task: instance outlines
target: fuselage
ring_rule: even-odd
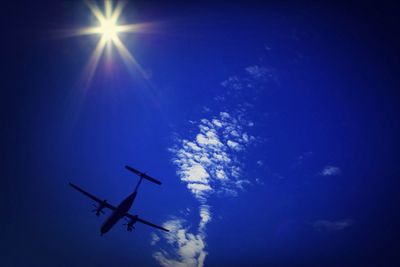
[[[100,230],[102,235],[108,232],[119,220],[125,216],[125,215],[130,209],[136,197],[137,193],[136,189],[133,193],[123,200],[113,212],[107,219],[102,226]]]

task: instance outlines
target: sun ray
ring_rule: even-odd
[[[133,66],[137,68],[142,76],[144,77],[146,76],[145,73],[139,64],[135,59],[133,56],[122,42],[118,36],[116,36],[113,38],[113,42],[117,49],[121,57],[124,61],[128,68],[131,69]]]
[[[92,0],[86,0],[85,3],[97,21],[97,23],[91,27],[82,27],[69,34],[69,36],[94,35],[99,35],[100,37],[95,49],[91,55],[85,70],[85,82],[88,87],[96,71],[101,58],[105,53],[107,63],[115,50],[119,54],[127,67],[133,74],[135,71],[140,73],[145,78],[147,76],[132,54],[124,44],[119,34],[123,33],[146,32],[151,27],[151,23],[124,24],[120,25],[118,22],[126,3],[125,1],[114,2],[110,0],[104,0],[104,4],[101,9],[98,4]]]
[[[119,18],[126,3],[127,2],[123,2],[121,1],[119,2],[118,2],[114,10],[114,11],[111,16],[110,19],[112,22],[117,23],[118,18]]]
[[[105,16],[108,21],[111,17],[112,13],[112,1],[110,0],[105,0],[104,4],[105,6]]]
[[[95,16],[100,23],[103,23],[106,19],[105,17],[95,2],[89,1],[85,1],[87,5],[91,11]],[[104,1],[107,2],[107,1],[108,0]]]
[[[101,31],[100,27],[84,27],[86,28],[82,28],[77,31],[76,35],[85,35],[100,34],[101,32]]]
[[[86,73],[85,87],[88,87],[93,77],[98,65],[98,63],[102,55],[107,42],[106,38],[102,37],[99,42],[98,42],[94,51],[93,52],[87,65],[85,73]]]
[[[85,90],[79,90],[79,96],[77,106],[73,110],[73,124],[77,122],[86,94],[92,83],[99,67],[100,63],[105,63],[104,71],[110,71],[115,65],[111,57],[116,53],[121,57],[123,62],[126,66],[130,74],[135,77],[135,80],[141,84],[140,88],[146,88],[144,91],[152,97],[155,95],[153,91],[154,87],[148,78],[149,74],[144,71],[123,42],[123,38],[118,35],[121,33],[144,33],[153,32],[152,29],[156,28],[157,24],[151,23],[119,24],[119,19],[127,1],[118,1],[111,5],[110,0],[105,0],[104,5],[97,5],[95,1],[88,0],[84,0],[91,14],[95,21],[92,26],[60,30],[57,33],[58,36],[64,38],[78,36],[90,36],[95,37],[99,36],[93,51],[91,51],[90,56],[84,67],[83,74],[80,80],[80,87]],[[107,23],[111,28],[112,34],[107,33]],[[152,98],[155,103],[157,101]]]

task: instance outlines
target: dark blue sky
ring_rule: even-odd
[[[121,39],[146,73],[147,80],[135,69],[128,69],[113,48],[111,66],[103,58],[88,88],[83,86],[84,68],[99,38],[85,36],[64,38],[61,31],[90,25],[94,21],[90,11],[82,1],[34,2],[5,3],[1,20],[2,37],[1,134],[3,156],[2,167],[1,265],[8,266],[357,266],[398,266],[399,238],[399,122],[398,93],[399,47],[398,8],[392,5],[366,4],[328,5],[308,2],[304,3],[188,3],[128,2],[120,19],[125,23],[153,22],[151,32],[122,34]],[[144,183],[131,212],[170,228],[172,233],[166,235],[140,224],[135,232],[129,233],[119,223],[106,235],[100,238],[99,229],[103,220],[90,213],[92,202],[68,187],[70,181],[115,205],[133,190],[137,178],[123,169],[124,164],[129,164],[163,181],[163,186]]]

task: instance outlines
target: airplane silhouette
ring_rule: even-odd
[[[132,167],[126,165],[125,168],[139,176],[140,178],[136,186],[134,191],[127,197],[116,207],[110,204],[105,200],[101,200],[101,199],[87,192],[75,185],[71,183],[68,184],[75,189],[98,203],[98,206],[94,205],[95,209],[96,215],[99,216],[104,213],[103,209],[106,208],[112,210],[112,213],[102,225],[100,231],[102,235],[108,232],[121,218],[125,218],[129,220],[125,225],[127,226],[127,231],[131,232],[134,228],[134,223],[139,222],[145,224],[149,226],[157,228],[164,231],[170,231],[165,228],[152,223],[142,219],[137,215],[133,215],[128,212],[132,205],[137,195],[138,189],[143,179],[143,178],[156,184],[161,185],[161,182],[137,170]]]

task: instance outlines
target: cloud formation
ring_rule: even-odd
[[[201,231],[197,234],[191,234],[185,224],[186,223],[183,219],[175,218],[164,223],[163,226],[169,229],[171,231],[163,236],[167,243],[173,248],[172,251],[161,250],[154,253],[153,256],[162,266],[171,267],[169,266],[186,267],[192,267],[203,266],[206,255],[204,238],[205,238],[203,231]],[[161,240],[157,235],[153,234],[152,244],[155,245]],[[202,217],[201,221],[203,221]]]
[[[341,169],[339,167],[333,166],[328,166],[324,167],[324,168],[321,173],[322,176],[336,176],[341,174]]]
[[[188,138],[175,138],[174,144],[169,150],[172,155],[172,162],[177,168],[177,175],[187,188],[198,201],[200,205],[198,209],[200,220],[197,227],[193,227],[183,218],[174,217],[164,223],[164,227],[168,228],[171,232],[160,235],[154,234],[151,243],[155,245],[166,241],[168,249],[160,249],[153,254],[154,258],[163,266],[203,266],[207,255],[205,238],[207,225],[212,219],[211,207],[209,203],[210,196],[215,195],[221,196],[226,195],[235,196],[251,182],[243,177],[243,171],[244,165],[240,157],[247,147],[258,139],[248,132],[255,123],[247,118],[248,111],[254,106],[243,100],[250,94],[252,100],[260,88],[260,84],[270,80],[272,76],[270,69],[257,66],[246,67],[244,77],[233,76],[221,83],[225,93],[214,98],[217,103],[229,101],[229,109],[225,108],[219,111],[214,111],[208,107],[204,109],[208,116],[196,121],[190,121],[190,123],[197,126],[197,130]],[[261,161],[257,164],[262,165]]]
[[[330,231],[328,232],[335,231],[339,231],[349,227],[354,224],[354,220],[350,219],[346,219],[344,220],[338,220],[334,221],[326,220],[319,220],[312,223],[313,226],[315,230],[320,231]]]
[[[207,201],[210,195],[215,193],[226,194],[236,196],[239,190],[244,190],[244,185],[251,182],[241,177],[242,167],[236,155],[251,143],[255,138],[244,131],[243,125],[248,123],[242,119],[236,118],[227,112],[220,112],[217,116],[207,119],[201,119],[198,124],[198,131],[192,139],[177,139],[175,146],[169,150],[173,155],[173,162],[177,167],[177,174],[181,180],[200,203],[199,210],[200,221],[195,233],[191,232],[186,221],[181,218],[174,218],[164,223],[165,228],[170,229],[169,233],[162,234],[165,241],[172,247],[172,251],[161,250],[154,253],[154,258],[163,266],[203,266],[206,255],[205,231],[207,224],[213,219]],[[160,240],[160,236],[154,234],[151,243],[155,246]]]
[[[245,119],[236,118],[227,112],[220,112],[218,115],[209,119],[201,119],[198,125],[198,131],[193,140],[183,139],[176,140],[176,145],[170,149],[173,155],[173,162],[177,167],[177,173],[181,180],[186,183],[187,187],[200,202],[204,203],[210,194],[217,192],[228,192],[231,194],[236,194],[237,190],[242,189],[242,185],[247,182],[241,179],[242,168],[236,154],[246,148],[255,138],[247,133],[242,125],[246,125]]]

